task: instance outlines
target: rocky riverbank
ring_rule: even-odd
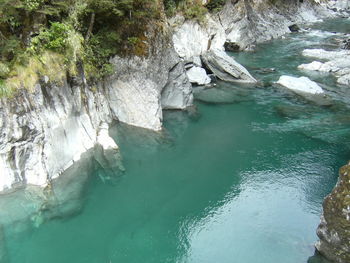
[[[309,0],[302,3],[285,3],[279,9],[273,8],[265,1],[242,1],[228,1],[221,12],[207,16],[204,22],[186,20],[180,15],[166,21],[164,33],[151,36],[152,41],[151,50],[146,58],[133,57],[129,58],[113,57],[114,70],[113,75],[93,87],[88,85],[83,77],[63,79],[60,83],[53,82],[44,75],[41,80],[31,91],[23,90],[17,97],[0,100],[1,132],[0,163],[2,167],[0,174],[0,191],[7,193],[17,189],[25,188],[35,196],[35,207],[22,212],[21,219],[30,218],[38,224],[46,217],[50,218],[57,216],[56,212],[47,212],[54,207],[72,199],[58,190],[64,188],[78,195],[83,190],[76,185],[84,185],[80,180],[53,180],[73,169],[79,169],[79,161],[92,158],[98,165],[116,170],[123,170],[118,146],[108,134],[108,128],[114,122],[119,121],[127,124],[157,131],[162,131],[162,111],[166,109],[185,109],[193,105],[193,85],[205,85],[210,83],[212,74],[218,78],[227,81],[255,84],[256,80],[245,68],[224,52],[225,46],[245,50],[253,49],[255,44],[280,36],[291,31],[290,26],[299,23],[314,22],[325,17],[336,16],[335,11]],[[4,201],[0,206],[5,209],[13,203]],[[78,202],[72,206],[72,211],[79,206]],[[14,218],[9,209],[7,218]]]
[[[1,98],[1,136],[0,163],[2,167],[0,179],[0,191],[31,185],[45,186],[79,159],[82,154],[97,145],[107,147],[102,153],[109,150],[118,151],[118,146],[110,139],[105,131],[112,121],[120,121],[128,124],[159,131],[162,127],[162,109],[185,109],[193,104],[192,84],[207,84],[211,81],[207,74],[214,73],[217,77],[226,81],[256,83],[254,79],[245,68],[237,63],[223,52],[225,43],[234,43],[242,49],[250,49],[257,43],[276,37],[290,31],[289,26],[297,22],[312,22],[322,17],[335,15],[333,11],[307,0],[302,4],[283,4],[280,9],[270,8],[266,1],[229,1],[220,13],[207,16],[204,22],[186,21],[181,15],[169,20],[162,34],[151,30],[148,35],[151,40],[149,54],[147,58],[134,57],[128,58],[114,57],[112,61],[115,68],[114,74],[94,87],[89,86],[83,78],[74,78],[62,79],[61,83],[53,82],[44,75],[41,80],[31,91],[23,90],[15,98]]]

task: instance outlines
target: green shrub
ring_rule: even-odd
[[[6,86],[4,80],[0,79],[0,98],[3,97],[11,97],[13,93],[13,91]]]
[[[109,60],[112,56],[118,53],[118,45],[121,41],[120,36],[117,32],[102,30],[96,34],[92,36],[88,43],[85,47],[83,56],[83,60],[87,76],[92,76],[98,79],[110,74],[113,72],[113,67],[110,65]]]
[[[206,15],[208,11],[201,3],[201,1],[198,1],[194,0],[196,1],[191,1],[187,3],[183,6],[183,13],[186,19],[195,19],[200,22],[203,22],[205,19],[205,15]]]
[[[0,78],[6,78],[8,75],[10,71],[9,66],[7,64],[0,62]]]
[[[212,12],[217,12],[221,10],[224,6],[226,4],[226,0],[211,0],[206,6],[207,9]]]
[[[24,6],[26,10],[31,11],[33,11],[39,9],[41,6],[45,1],[46,0],[25,0],[21,2],[24,2]]]
[[[68,47],[68,41],[67,41],[69,34],[70,31],[72,31],[72,27],[69,25],[64,23],[56,22],[52,22],[50,27],[49,29],[45,29],[41,31],[39,35],[33,38],[31,44],[31,48],[35,50],[36,51],[38,51],[43,48],[59,52],[64,52]]]

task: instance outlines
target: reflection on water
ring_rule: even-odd
[[[281,90],[271,84],[283,73],[300,74],[295,67],[308,59],[299,56],[303,46],[329,41],[334,35],[312,31],[294,35],[261,46],[258,52],[239,54],[237,59],[243,61],[264,84],[256,88],[235,86],[219,82],[215,88],[200,90],[195,96],[200,100],[190,112],[165,112],[165,126],[163,132],[154,132],[124,125],[118,123],[110,132],[120,146],[125,172],[110,180],[106,180],[104,169],[89,158],[54,183],[55,198],[51,199],[36,190],[19,192],[0,199],[0,261],[11,263],[44,263],[142,262],[158,263],[172,262],[185,263],[221,262],[268,263],[272,262],[295,263],[306,262],[314,252],[313,245],[317,238],[315,233],[321,211],[322,200],[334,185],[337,179],[337,170],[349,157],[350,149],[348,144],[350,120],[347,103],[330,79],[327,83],[332,105],[322,106]],[[316,256],[309,259],[310,263],[322,263],[322,259]],[[260,70],[273,67],[277,70]]]

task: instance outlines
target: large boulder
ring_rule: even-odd
[[[279,80],[278,79],[277,84],[281,85],[295,92],[300,94],[301,93],[311,94],[315,95],[324,93],[323,89],[315,82],[306,77],[302,77],[296,78],[298,77],[285,76],[281,76]]]
[[[321,218],[321,222],[317,230],[317,234],[320,239],[316,244],[316,247],[319,252],[327,258],[335,262],[342,263],[346,263],[350,262],[350,163],[340,169],[340,173],[337,185],[336,185],[331,194],[326,197],[323,204],[323,214]]]
[[[230,82],[241,83],[255,83],[257,82],[255,78],[251,76],[247,69],[235,61],[233,57],[229,56],[225,51],[219,50],[211,50],[202,55],[202,60],[205,65],[213,72],[215,76],[222,80]]]

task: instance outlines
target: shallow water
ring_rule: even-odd
[[[325,84],[332,103],[325,107],[274,87],[272,83],[282,74],[306,75],[295,67],[311,60],[300,56],[301,49],[331,42],[334,36],[312,32],[296,34],[260,46],[257,52],[231,54],[250,69],[253,75],[264,83],[260,88],[239,87],[220,82],[215,89],[198,93],[197,112],[191,114],[182,112],[165,112],[165,133],[160,134],[124,125],[116,125],[110,132],[120,146],[126,172],[110,180],[104,180],[102,169],[89,169],[88,175],[75,172],[77,177],[88,178],[81,193],[79,214],[42,222],[32,218],[26,230],[18,230],[9,224],[0,230],[0,241],[6,239],[7,261],[11,263],[48,263],[143,262],[160,263],[171,262],[184,263],[227,262],[262,263],[305,263],[314,253],[313,245],[317,239],[315,232],[320,217],[322,200],[331,190],[337,181],[337,169],[349,159],[350,116],[347,104],[331,77],[316,75],[312,78]],[[313,26],[321,29],[331,27],[333,21]],[[276,68],[273,73],[260,68]]]

